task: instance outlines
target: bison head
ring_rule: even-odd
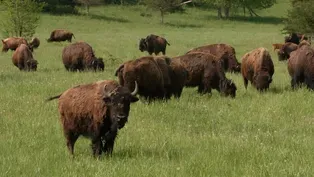
[[[272,78],[269,74],[268,72],[259,72],[261,73],[257,73],[254,77],[253,75],[253,85],[258,89],[256,90],[262,91],[268,89],[271,82],[272,82]]]
[[[147,43],[146,39],[142,38],[141,37],[139,44],[139,50],[142,52],[147,50]]]
[[[231,96],[233,99],[236,95],[236,89],[237,91],[236,85],[232,82],[234,81],[227,79],[223,79],[225,80],[221,80],[219,84],[220,93],[224,96]]]
[[[95,71],[100,70],[100,71],[104,71],[104,65],[105,67],[103,60],[103,58],[97,58],[92,61],[92,65]]]
[[[6,52],[10,49],[9,48],[4,40],[2,40],[3,48],[2,47],[2,52]]]
[[[128,88],[121,86],[116,87],[115,89],[110,92],[106,91],[106,85],[104,89],[106,94],[103,98],[103,100],[108,108],[109,108],[110,116],[112,122],[117,123],[117,125],[119,129],[123,128],[125,124],[128,120],[128,118],[130,107],[130,103],[136,102],[139,100],[135,95],[137,94],[138,90],[138,86],[136,82],[135,83],[135,88],[133,92],[131,93]]]
[[[32,59],[30,60],[29,60],[25,63],[27,63],[27,70],[30,71],[36,71],[37,69],[37,64],[38,64],[37,60]]]

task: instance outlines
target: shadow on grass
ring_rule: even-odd
[[[171,23],[167,22],[169,23],[164,23],[165,26],[175,27],[182,28],[200,28],[204,26],[202,25],[194,24],[180,23]]]
[[[91,14],[88,16],[92,19],[102,20],[107,21],[114,22],[127,23],[131,21],[122,18],[108,17],[104,15],[101,15]]]
[[[291,87],[289,86],[285,86],[284,88],[272,87],[268,90],[270,92],[276,94],[282,94],[284,92],[288,91],[292,91]]]
[[[285,18],[276,17],[272,16],[255,17],[241,16],[234,16],[227,19],[226,20],[242,22],[246,22],[258,24],[282,24]],[[217,16],[208,16],[207,19],[218,19]]]
[[[129,149],[123,149],[119,151],[116,151],[113,155],[113,157],[118,158],[123,158],[121,159],[130,158],[149,157],[160,157],[165,158],[171,160],[179,160],[180,158],[180,152],[175,149],[170,149],[167,151],[160,151],[152,149],[141,149],[131,148]]]

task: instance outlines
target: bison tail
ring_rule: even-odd
[[[62,94],[52,97],[51,97],[47,99],[46,98],[46,102],[59,98],[60,98],[60,97]]]
[[[118,72],[122,69],[124,68],[124,64],[121,65],[117,68],[115,72],[115,76],[118,76]]]
[[[167,40],[166,43],[166,44],[170,46],[170,42],[169,44]]]
[[[73,38],[76,39],[73,33],[72,34]]]

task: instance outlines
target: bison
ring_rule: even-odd
[[[156,55],[158,55],[161,51],[164,56],[166,53],[166,46],[169,45],[170,45],[165,38],[152,34],[150,35],[148,35],[145,39],[143,38],[140,39],[139,45],[139,49],[141,52],[146,51],[151,55],[154,53]]]
[[[288,70],[289,74],[291,77],[291,86],[293,89],[299,86],[304,82],[308,89],[314,90],[314,79],[313,81],[314,75],[314,51],[310,46],[306,45],[302,45],[300,48],[292,52],[288,61]]]
[[[242,58],[241,72],[243,77],[244,83],[245,88],[247,89],[248,81],[252,82],[251,83],[257,90],[262,91],[268,89],[270,84],[272,81],[272,77],[274,73],[274,66],[270,55],[267,49],[265,48],[258,48],[254,50],[245,54]]]
[[[9,49],[14,51],[15,50],[17,49],[20,44],[24,44],[28,46],[28,44],[27,40],[21,37],[9,37],[11,38],[7,38],[3,40],[2,41],[3,46],[2,48],[2,52],[7,52]]]
[[[290,57],[290,53],[298,48],[298,45],[294,43],[290,42],[288,42],[284,44],[280,49],[277,54],[278,54],[278,59],[279,61],[286,60]]]
[[[236,91],[237,89],[235,84],[230,80],[226,78],[221,64],[219,60],[215,59],[215,56],[207,53],[199,52],[195,52],[172,58],[173,61],[177,61],[182,63],[182,64],[188,72],[188,78],[185,85],[189,87],[194,87],[198,86],[198,93],[211,93],[211,89],[215,89],[223,95],[226,96],[230,96],[234,98],[236,95]]]
[[[291,42],[298,45],[302,40],[308,40],[308,36],[307,38],[304,34],[296,33],[290,33],[288,37],[287,35],[285,38],[285,43],[287,42]]]
[[[285,44],[278,43],[274,43],[276,44],[272,44],[273,50],[273,51],[280,50],[283,46]]]
[[[104,70],[104,63],[102,58],[96,58],[93,50],[91,46],[85,42],[76,42],[65,47],[62,52],[62,57],[63,63],[67,71],[78,71],[76,70],[82,71],[88,69],[88,70],[92,69],[95,71],[99,70],[102,71]]]
[[[32,39],[29,43],[30,48],[34,49],[39,47],[40,43],[40,40],[36,37],[32,38]]]
[[[200,52],[209,53],[216,56],[216,58],[222,60],[221,62],[225,71],[233,72],[237,73],[240,72],[241,66],[241,65],[238,61],[237,62],[235,49],[231,46],[227,44],[210,44],[212,45],[207,45],[191,49],[191,50],[186,53],[186,54],[194,52]]]
[[[105,80],[89,84],[76,86],[67,90],[60,95],[48,98],[47,101],[59,98],[59,102],[58,107],[60,115],[60,118],[66,140],[66,144],[71,155],[74,155],[74,145],[77,139],[82,135],[91,139],[92,143],[92,148],[94,157],[98,157],[103,152],[104,152],[111,156],[113,149],[115,140],[119,129],[123,128],[128,119],[130,108],[130,103],[138,102],[138,98],[135,96],[137,92],[137,85],[135,82],[135,90],[131,93],[128,88],[120,86],[117,81],[111,80]]]
[[[22,70],[27,71],[35,71],[37,70],[37,66],[38,62],[34,59],[32,53],[27,45],[23,44],[20,44],[18,48],[14,51],[12,58],[12,60],[13,64],[17,67],[22,71]]]
[[[57,30],[52,31],[50,35],[50,38],[47,39],[47,42],[57,42],[66,41],[71,42],[72,40],[72,35],[75,38],[74,34],[71,32],[67,30],[59,29],[55,29]]]
[[[125,62],[118,67],[115,72],[115,76],[118,76],[120,85],[124,86],[130,89],[130,90],[134,89],[134,82],[136,81],[138,84],[138,94],[148,100],[149,102],[155,99],[164,99],[166,96],[166,92],[164,82],[164,78],[163,73],[158,64],[154,59],[155,58],[151,56],[143,57]]]

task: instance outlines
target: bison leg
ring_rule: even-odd
[[[116,138],[118,130],[118,126],[116,122],[114,123],[112,123],[112,124],[109,131],[105,134],[105,142],[103,150],[107,155],[111,155],[113,150],[115,138]]]
[[[244,82],[245,89],[247,89],[248,84],[248,80],[245,78],[243,78]]]
[[[101,155],[102,151],[102,142],[100,137],[97,137],[92,140],[92,144],[93,156],[95,157],[99,157]]]
[[[181,96],[181,95],[183,88],[178,89],[175,93],[174,91],[174,97],[176,98],[180,98]]]
[[[71,155],[74,155],[74,145],[79,136],[74,134],[75,133],[70,132],[66,132],[68,133],[65,133],[65,136],[67,140],[67,144],[66,142],[69,151]]]

